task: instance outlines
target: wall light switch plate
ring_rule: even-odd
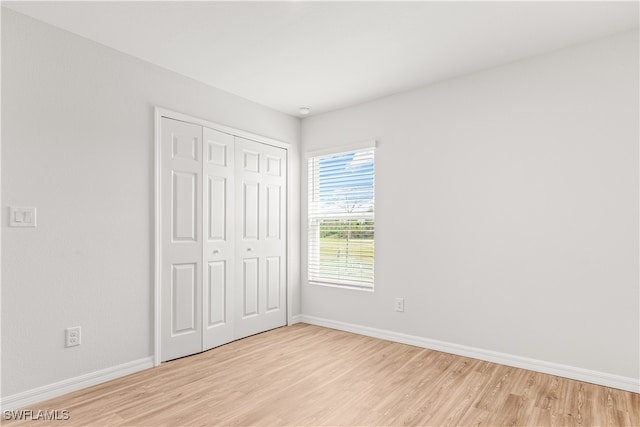
[[[9,227],[36,227],[36,207],[9,207]]]

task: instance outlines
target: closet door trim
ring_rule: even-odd
[[[154,109],[155,125],[154,158],[154,269],[153,273],[154,291],[154,330],[153,335],[154,365],[158,366],[161,362],[161,298],[162,240],[161,227],[162,223],[161,208],[161,175],[162,171],[161,158],[161,123],[163,117],[184,122],[195,124],[229,134],[287,150],[286,165],[288,171],[286,185],[287,190],[286,211],[287,244],[286,255],[287,262],[286,275],[287,324],[292,325],[292,297],[290,252],[292,246],[291,235],[291,205],[290,201],[292,160],[290,154],[291,144],[238,129],[212,122],[160,107]]]

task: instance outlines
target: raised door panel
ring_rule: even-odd
[[[210,175],[208,178],[208,203],[207,205],[208,209],[207,213],[208,227],[209,231],[208,236],[209,241],[225,241],[227,237],[227,212],[228,208],[227,203],[227,179],[224,177]]]
[[[266,232],[265,239],[274,239],[279,240],[281,235],[282,215],[281,191],[281,187],[277,185],[266,185],[266,217]]]
[[[198,200],[198,186],[197,184],[198,174],[178,171],[172,171],[171,196],[171,213],[172,235],[174,242],[182,242],[186,241],[195,242],[198,240],[198,226],[197,228],[198,216],[197,208]]]
[[[254,151],[249,149],[242,149],[242,156],[243,162],[242,167],[244,171],[248,172],[252,172],[259,173],[260,171],[260,154],[258,151]]]
[[[189,129],[185,131],[178,129],[171,134],[172,150],[172,157],[175,159],[181,159],[198,162],[198,156],[200,140],[200,136],[192,134]]]
[[[227,299],[227,273],[226,261],[213,261],[208,263],[208,295],[209,301],[207,327],[215,326],[227,323],[227,309],[225,303]]]
[[[281,298],[280,297],[282,287],[281,278],[281,256],[268,256],[266,259],[266,282],[267,280],[266,289],[266,312],[271,312],[280,309]]]
[[[265,156],[266,160],[266,174],[274,176],[281,176],[282,166],[282,158],[276,156],[270,155]]]
[[[226,142],[222,142],[212,138],[207,140],[208,153],[207,160],[209,163],[220,166],[225,167],[228,165],[228,157],[227,155],[230,144]]]
[[[258,240],[260,224],[259,197],[260,183],[246,182],[243,185],[243,199],[241,215],[242,215],[243,231],[243,240]]]
[[[243,310],[242,317],[244,318],[258,315],[259,293],[259,258],[246,258],[243,260],[242,289]]]
[[[192,263],[188,264],[176,264],[172,265],[171,296],[172,302],[171,306],[172,310],[172,333],[175,335],[196,330],[196,316],[198,312],[197,307],[197,264]]]

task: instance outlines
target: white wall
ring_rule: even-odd
[[[299,295],[298,270],[299,165],[298,160],[299,120],[162,69],[3,8],[2,29],[2,396],[8,396],[44,385],[150,356],[153,344],[153,168],[154,106],[159,106],[293,144],[294,163],[292,201],[294,208],[293,284],[295,295]],[[7,228],[7,206],[36,206],[39,226],[35,229]],[[64,327],[82,325],[82,346],[64,349]],[[300,310],[295,302],[294,314]]]
[[[639,177],[638,32],[628,33],[443,82],[354,107],[304,119],[302,125],[303,152],[377,138],[376,167],[376,290],[370,293],[302,284],[302,311],[304,315],[390,331],[630,378],[639,379]],[[393,297],[405,297],[405,313],[394,313]],[[303,215],[306,215],[306,171],[303,163]],[[303,252],[307,238],[303,230]]]

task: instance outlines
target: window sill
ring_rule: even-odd
[[[373,284],[369,287],[370,286],[363,286],[344,284],[330,282],[326,282],[315,280],[309,280],[307,284],[311,285],[338,288],[350,290],[369,292],[373,293],[374,289]]]

